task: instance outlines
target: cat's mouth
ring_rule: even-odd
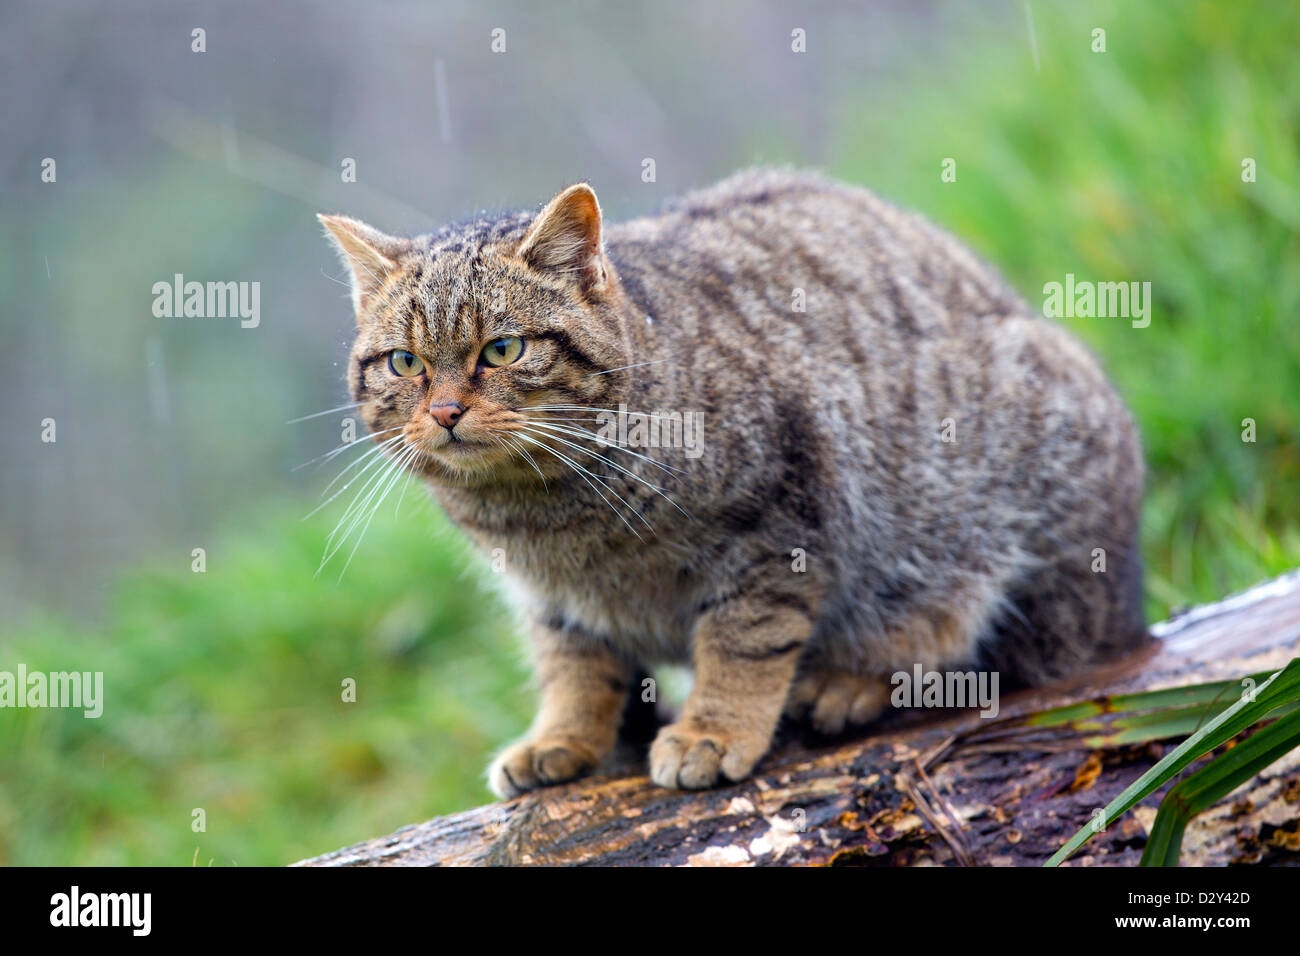
[[[480,436],[468,433],[460,427],[449,429],[442,428],[428,429],[408,425],[407,434],[407,442],[421,449],[428,455],[435,458],[447,453],[454,455],[488,447],[491,443],[483,440]]]
[[[491,475],[501,476],[513,456],[509,443],[495,429],[484,427],[483,423],[471,422],[468,429],[458,425],[453,430],[440,427],[435,431],[412,426],[408,431],[407,443],[419,450],[412,465],[417,471],[430,477],[454,475],[457,481]]]
[[[449,440],[441,445],[437,450],[442,452],[461,453],[472,450],[489,447],[489,443],[460,437],[453,434],[449,438]]]
[[[466,435],[461,435],[451,432],[435,443],[427,441],[423,444],[427,455],[433,461],[447,469],[458,472],[476,472],[485,470],[501,461],[503,451],[499,444]]]

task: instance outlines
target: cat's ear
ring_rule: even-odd
[[[319,221],[325,226],[333,240],[341,260],[350,272],[353,305],[359,321],[373,296],[379,293],[386,279],[398,266],[398,259],[409,247],[409,241],[384,234],[357,220],[342,216],[318,214]]]
[[[595,193],[587,183],[579,183],[568,188],[555,197],[532,223],[519,248],[517,255],[535,270],[566,275],[586,289],[597,288],[606,281],[607,268],[603,254],[601,210]]]

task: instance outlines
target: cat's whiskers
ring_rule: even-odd
[[[400,508],[410,484],[411,480],[416,474],[416,469],[413,467],[409,467],[410,464],[418,464],[419,460],[428,457],[426,451],[416,446],[418,452],[413,461],[408,463],[408,472],[406,481],[403,486],[398,498],[394,513],[395,520],[399,516]]]
[[[531,416],[524,416],[525,420],[531,424],[573,436],[586,438],[614,450],[620,450],[657,467],[675,477],[686,473],[682,470],[675,468],[649,456],[633,450],[633,446],[628,442],[617,441],[577,426],[565,427],[568,422],[576,420],[560,419],[541,419]]]
[[[385,441],[375,448],[364,453],[340,471],[321,493],[323,497],[345,474],[364,462],[368,462],[357,474],[305,516],[304,520],[311,517],[330,503],[377,464],[383,461],[383,457],[378,457],[386,448],[401,440],[402,435],[397,435]]]
[[[631,415],[651,419],[659,419],[672,420],[672,416],[625,409],[578,405],[574,404],[546,404],[527,406],[529,410],[556,411],[585,411],[618,415]]]
[[[541,479],[545,490],[549,495],[550,489],[546,477],[527,449],[511,440],[509,435],[501,434],[497,436],[501,445],[514,453],[523,456],[537,473]]]
[[[661,359],[640,363],[588,373],[592,376],[596,376],[610,374],[616,372],[658,364],[668,361],[668,359]]]
[[[407,445],[385,463],[357,494],[326,543],[327,552],[323,558],[318,573],[343,546],[356,528],[361,525],[361,532],[344,568],[345,572],[375,514],[392,488],[400,478],[404,466],[413,459],[418,451],[416,446]]]
[[[632,534],[642,541],[645,541],[622,513],[600,490],[591,480],[592,478],[603,486],[630,510],[654,533],[653,528],[647,520],[602,480],[545,442],[516,431],[515,436],[524,441],[538,446],[551,454],[574,470],[597,494],[620,519]]]
[[[293,424],[335,413],[341,411],[358,408],[373,403],[369,401],[351,403],[304,416],[287,421],[285,424]]]
[[[395,457],[391,470],[392,476],[385,485],[378,498],[370,509],[369,514],[358,536],[351,552],[339,576],[341,582],[357,551],[375,515],[392,489],[400,478],[402,473],[419,452],[418,446],[408,445],[399,457]]]
[[[327,462],[351,447],[363,443],[376,437],[405,427],[404,424],[391,428],[369,433],[355,440],[348,442],[310,460],[293,467],[290,471],[297,471],[318,462]]]
[[[307,520],[322,510],[341,495],[356,482],[360,480],[374,468],[381,465],[385,460],[381,457],[375,457],[368,453],[369,461],[360,472],[337,490],[334,494],[325,499],[309,512],[302,520]],[[353,467],[366,459],[362,458],[353,463]]]
[[[374,494],[393,470],[397,457],[380,457],[367,465],[365,471],[372,472],[357,493],[329,536],[326,543],[327,553],[322,560],[322,568],[338,549],[356,524],[360,514],[372,499]],[[340,531],[348,520],[352,520],[340,536]],[[347,483],[350,485],[361,478],[361,474]],[[330,551],[330,547],[337,539],[340,543]]]
[[[370,496],[392,469],[393,459],[384,459],[379,468],[358,491],[339,519],[334,529],[327,538],[324,553],[316,573],[318,574],[339,550],[354,527],[364,505],[371,500]]]
[[[690,515],[685,511],[661,488],[618,463],[583,446],[567,440],[550,431],[541,431],[526,425],[522,427],[528,430],[533,434],[548,438],[591,456],[645,486],[664,499],[685,517],[689,519]]]
[[[574,432],[570,432],[558,429],[550,430],[541,430],[535,425],[523,425],[519,427],[535,435],[549,438],[590,456],[629,476],[654,490],[660,490],[657,486],[607,457],[581,445],[560,437],[561,434],[571,434],[577,437],[595,437],[593,436],[581,436]]]

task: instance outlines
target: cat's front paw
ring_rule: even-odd
[[[499,798],[507,799],[536,788],[566,782],[590,772],[596,765],[597,759],[592,749],[569,737],[544,736],[534,739],[526,738],[511,745],[492,762],[488,774],[490,788]]]
[[[655,783],[666,788],[700,789],[712,786],[722,777],[736,782],[747,776],[769,745],[769,739],[760,735],[739,734],[693,726],[681,722],[661,728],[650,750],[650,776]]]

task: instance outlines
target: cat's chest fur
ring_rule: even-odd
[[[581,499],[534,504],[514,516],[510,508],[434,491],[447,514],[466,531],[495,571],[502,574],[514,601],[534,620],[559,629],[598,635],[630,654],[658,661],[688,660],[695,608],[715,590],[715,582],[691,569],[691,545],[662,527],[651,548],[644,545],[651,535],[643,529],[640,537],[601,531],[602,523],[617,518],[590,513],[591,504]]]

